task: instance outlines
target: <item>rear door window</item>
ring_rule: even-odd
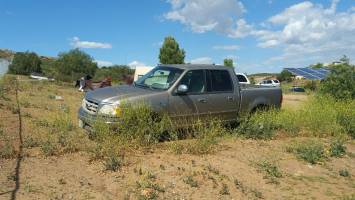
[[[186,93],[193,94],[197,94],[204,93],[206,89],[205,76],[204,70],[190,70],[192,71],[188,71],[181,80],[179,85],[183,84],[187,86],[188,88],[188,92]]]
[[[247,81],[247,79],[242,75],[237,75],[237,78],[239,82],[246,83]]]
[[[233,87],[232,80],[230,76],[230,73],[226,70],[208,70],[207,81],[207,87],[209,92],[228,92],[233,91]]]

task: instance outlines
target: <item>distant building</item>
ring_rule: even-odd
[[[138,66],[135,68],[134,81],[137,81],[139,78],[143,76],[151,70],[154,68],[150,67],[142,66]]]
[[[10,62],[6,59],[0,58],[0,76],[4,74],[8,71],[8,67],[10,64]]]

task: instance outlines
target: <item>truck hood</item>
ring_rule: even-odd
[[[88,92],[85,97],[86,99],[96,101],[94,102],[103,103],[114,103],[121,100],[126,99],[137,97],[141,98],[153,95],[159,93],[163,92],[159,90],[153,90],[146,88],[141,88],[133,86],[127,85],[119,85],[121,86],[116,86],[97,89],[93,91]]]

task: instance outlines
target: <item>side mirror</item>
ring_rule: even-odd
[[[178,86],[177,90],[177,94],[186,94],[188,91],[188,87],[186,85],[182,84]]]

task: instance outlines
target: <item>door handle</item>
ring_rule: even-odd
[[[235,99],[233,97],[229,96],[227,98],[228,101],[233,101]]]
[[[205,98],[201,98],[197,100],[199,101],[197,102],[203,103],[207,103],[207,100]]]

